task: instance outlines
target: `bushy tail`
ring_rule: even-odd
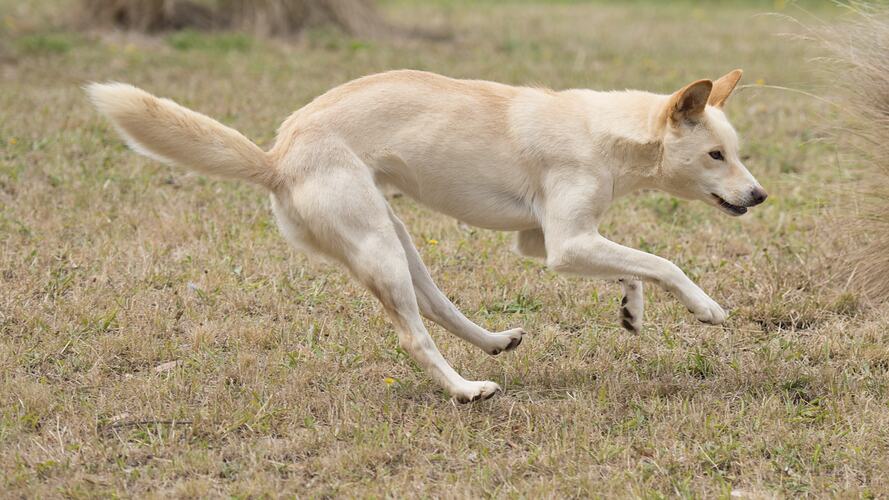
[[[267,154],[242,134],[204,115],[185,108],[170,100],[156,97],[131,85],[121,83],[93,84],[85,87],[90,99],[97,109],[108,117],[131,148],[137,152],[165,163],[184,166],[205,174],[247,180],[273,190],[280,182],[274,165]]]

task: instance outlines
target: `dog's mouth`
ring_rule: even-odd
[[[746,213],[748,209],[745,207],[732,204],[728,202],[724,199],[717,195],[711,193],[717,204],[722,210],[730,215],[735,216],[740,216]]]

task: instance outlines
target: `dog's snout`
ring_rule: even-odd
[[[762,203],[767,199],[768,195],[762,187],[757,186],[752,190],[751,195],[752,205],[758,205]]]

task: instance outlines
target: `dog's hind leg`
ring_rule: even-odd
[[[419,307],[422,315],[438,324],[460,338],[478,347],[489,354],[496,355],[504,351],[512,350],[520,344],[525,333],[521,327],[498,333],[493,333],[474,323],[465,316],[436,285],[431,277],[410,237],[406,227],[389,208],[389,215],[408,260],[411,276]]]
[[[292,206],[311,234],[314,246],[326,254],[345,264],[354,276],[379,299],[397,331],[400,346],[439,384],[459,402],[467,402],[489,398],[501,389],[496,383],[488,381],[469,381],[460,376],[448,363],[440,353],[426,329],[420,316],[407,258],[388,214],[388,207],[385,200],[375,187],[366,169],[357,158],[349,158],[352,164],[342,167],[326,168],[301,181],[290,194]]]
[[[624,295],[621,302],[621,324],[627,330],[633,333],[641,333],[644,306],[643,289],[643,285],[642,281],[634,279],[620,279]]]

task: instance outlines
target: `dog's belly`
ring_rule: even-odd
[[[498,196],[494,193],[485,193],[492,196],[484,197],[483,202],[479,204],[479,198],[463,197],[458,196],[449,198],[426,197],[418,201],[440,212],[455,218],[467,224],[486,229],[509,231],[515,231],[534,228],[539,226],[539,222],[535,220],[529,210],[517,200],[512,200],[506,197]]]
[[[392,185],[421,204],[470,225],[482,228],[495,230],[514,231],[539,227],[539,223],[534,216],[529,204],[519,196],[509,192],[505,185],[486,182],[473,182],[473,178],[466,179],[462,177],[436,178],[385,174],[378,171],[376,176],[378,183]]]

